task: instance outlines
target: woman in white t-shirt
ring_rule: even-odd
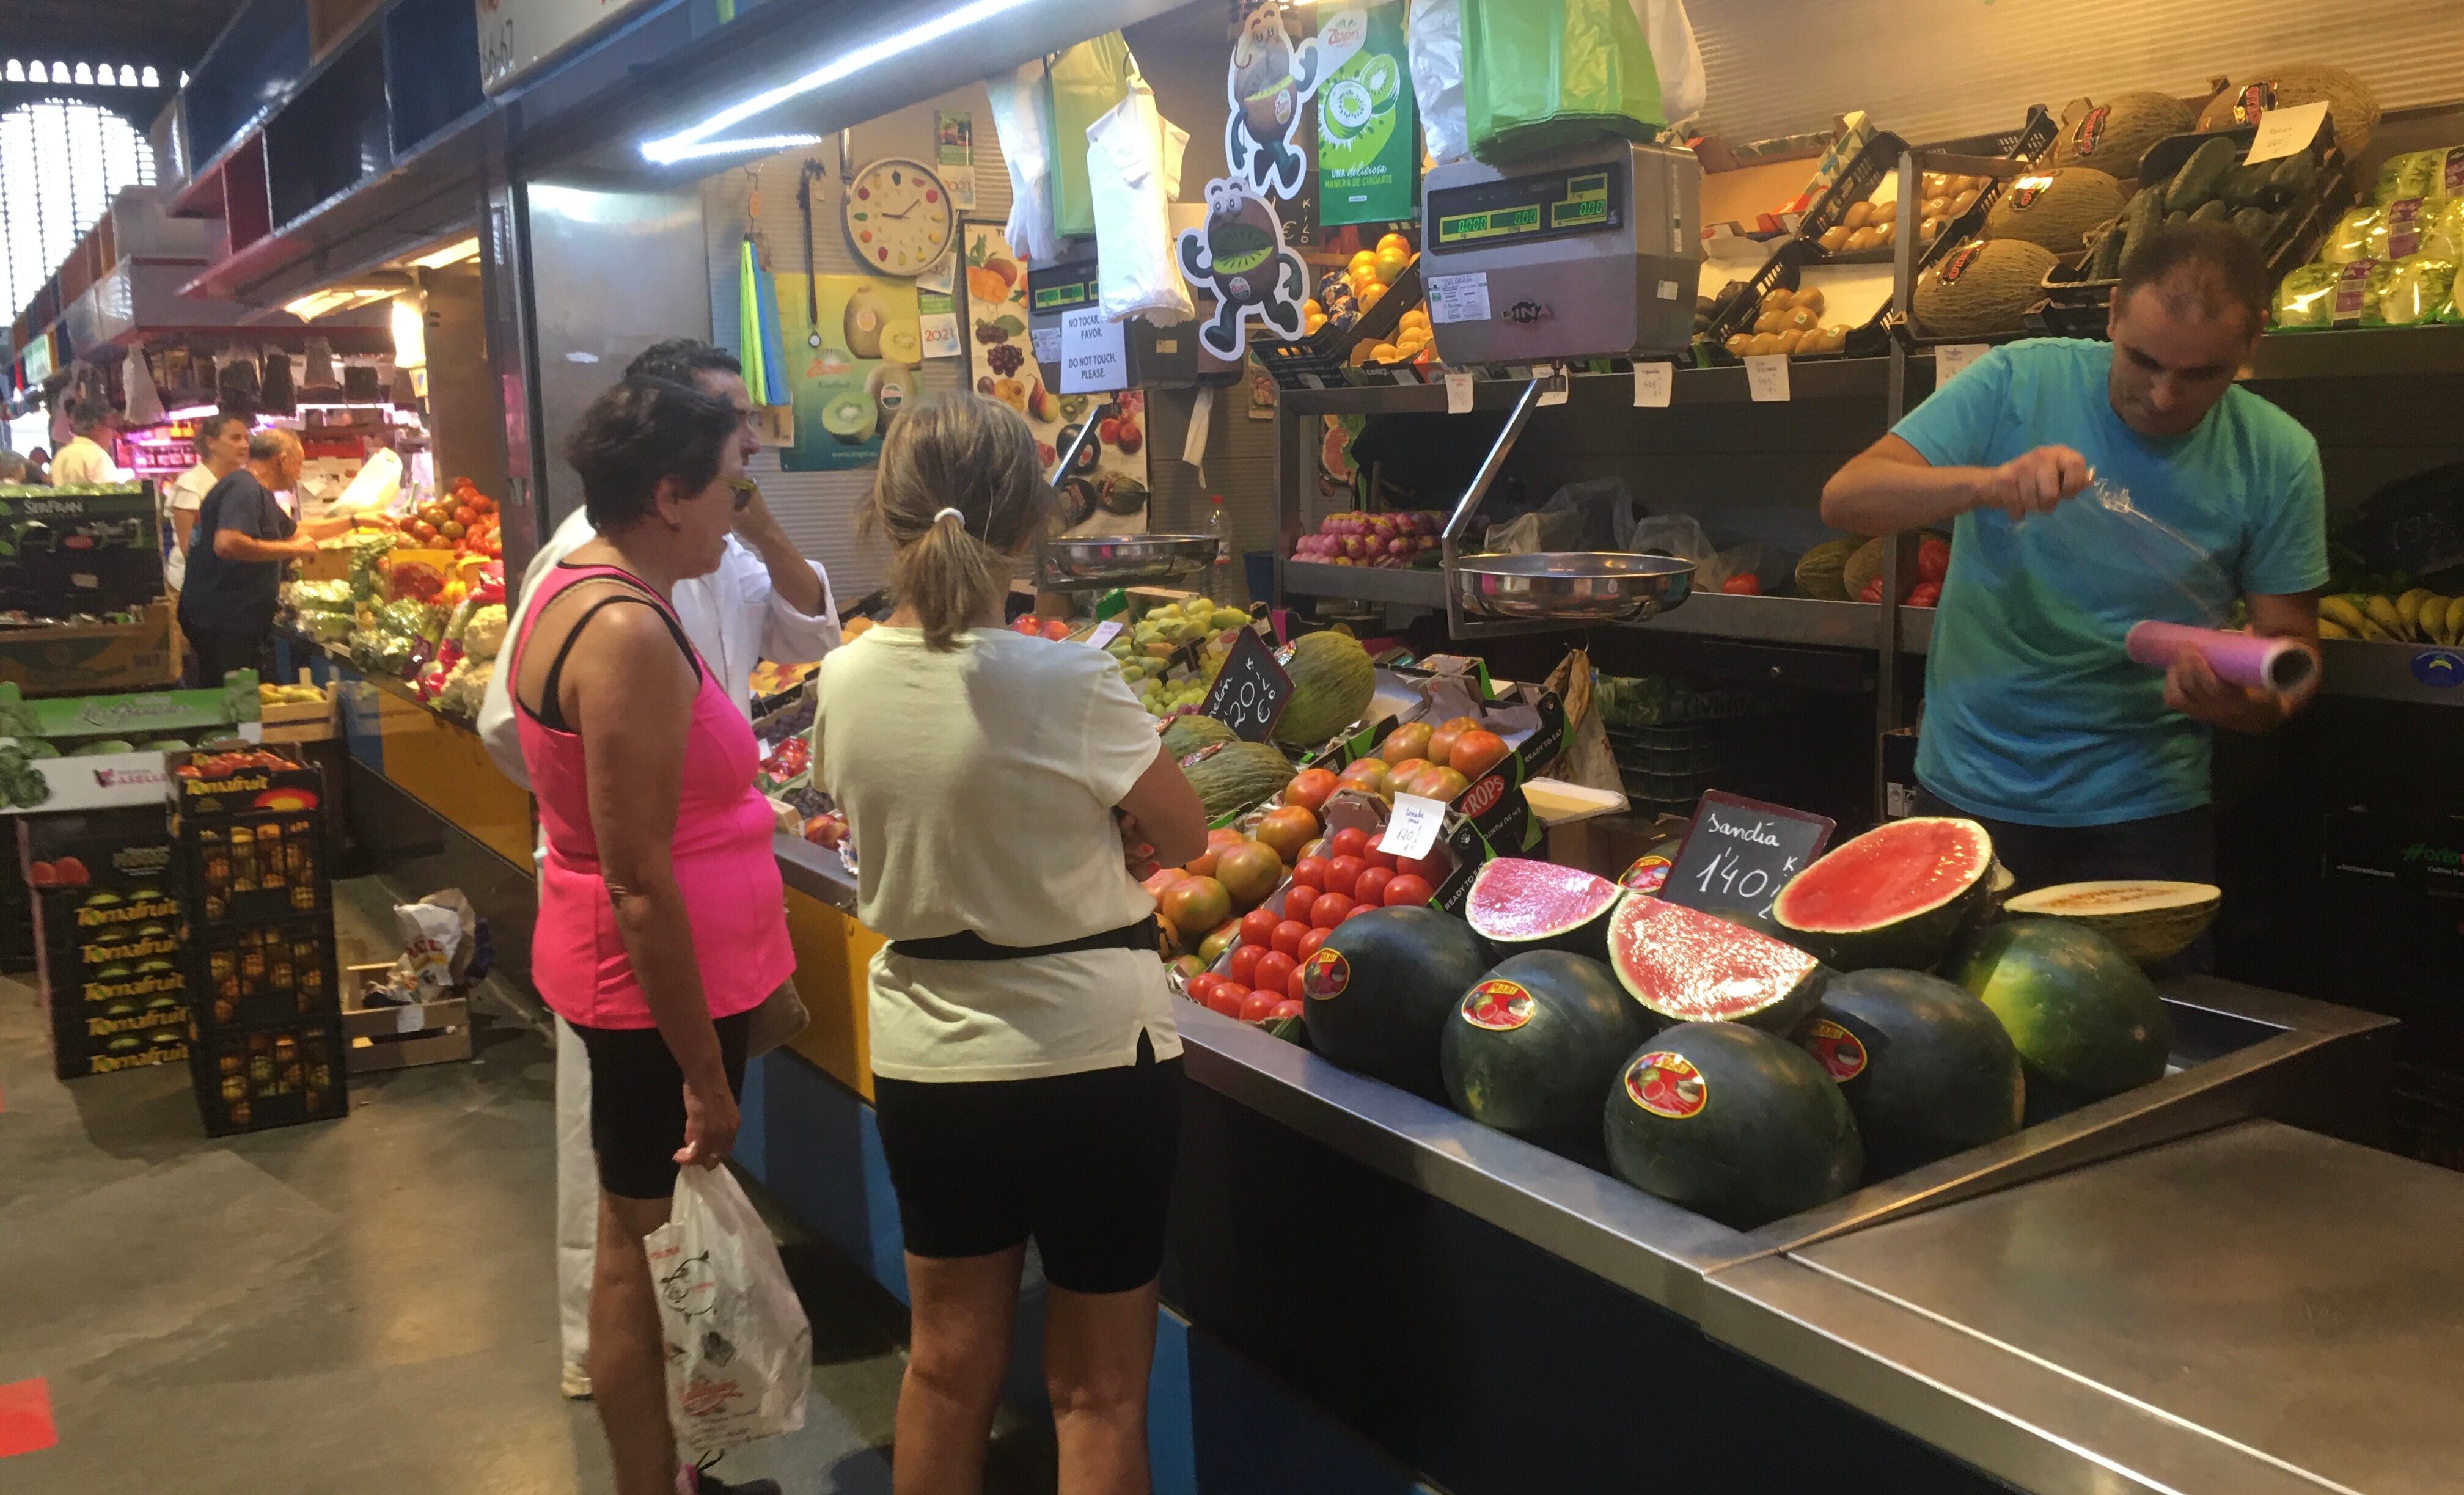
[[[891,426],[865,521],[892,541],[891,618],[822,662],[817,688],[814,774],[847,815],[859,865],[859,919],[892,942],[870,962],[869,1040],[879,1128],[901,1215],[913,1311],[912,1351],[897,1415],[894,1482],[898,1494],[979,1488],[1028,1238],[1036,1240],[1049,1289],[1045,1362],[1065,1490],[1134,1492],[1148,1489],[1144,1416],[1170,1181],[1178,1143],[1180,1064],[1152,903],[1127,865],[1124,847],[1179,864],[1204,849],[1203,807],[1107,654],[1081,645],[1022,635],[1001,626],[1009,576],[1045,532],[1052,502],[1029,428],[1005,406],[963,393],[912,407]]]

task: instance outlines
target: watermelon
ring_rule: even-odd
[[[1837,847],[1791,879],[1775,899],[1771,913],[1785,936],[1840,971],[1873,968],[1930,969],[1978,922],[1991,886],[1993,856],[1990,835],[1973,820],[1939,817],[1916,817],[1887,823]]]
[[[1992,1010],[1957,985],[1926,973],[1876,969],[1839,975],[1827,983],[1822,1000],[1793,1037],[1832,1075],[1857,1119],[1869,1178],[1883,1178],[2013,1133],[2022,1122],[2023,1071],[2017,1051]]]
[[[1331,1061],[1442,1103],[1446,1093],[1440,1067],[1441,1034],[1461,999],[1492,964],[1479,937],[1462,921],[1429,908],[1397,906],[1363,914],[1340,923],[1303,965],[1304,1018],[1313,1049]]]
[[[1727,1022],[1693,1022],[1674,1026],[1646,1041],[1613,1082],[1605,1102],[1604,1139],[1613,1174],[1633,1186],[1745,1231],[1837,1198],[1857,1186],[1863,1161],[1855,1121],[1839,1088],[1806,1051],[1774,1034]]]
[[[1817,1002],[1826,973],[1812,955],[1723,917],[1638,894],[1625,897],[1612,916],[1607,938],[1611,967],[1628,992],[1657,1018],[1673,1022],[1727,1021],[1786,1034]]]
[[[1329,630],[1301,635],[1275,655],[1293,687],[1272,734],[1276,741],[1302,747],[1315,748],[1355,724],[1370,703],[1375,689],[1375,670],[1364,648],[1350,634]]]
[[[1504,960],[1463,994],[1441,1040],[1441,1073],[1447,1096],[1457,1111],[1487,1126],[1560,1151],[1586,1151],[1593,1146],[1600,1096],[1655,1024],[1601,962],[1561,951],[1532,951]]]
[[[1523,858],[1498,857],[1484,864],[1476,873],[1463,909],[1464,919],[1503,956],[1539,949],[1568,950],[1596,957],[1604,952],[1608,918],[1622,893],[1617,885],[1585,870]]]
[[[2166,1073],[2171,1039],[2168,1016],[2152,984],[2133,958],[2109,938],[2074,920],[2019,916],[1985,928],[1950,967],[1957,982],[1991,1009],[2012,1039],[2024,1065],[2029,1119],[2040,1119],[2159,1079]]]

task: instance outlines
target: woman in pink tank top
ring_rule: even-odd
[[[679,1468],[667,1409],[659,1320],[642,1238],[666,1220],[679,1164],[717,1165],[737,1133],[749,1014],[793,972],[769,804],[754,786],[759,753],[749,725],[687,640],[668,602],[675,582],[715,569],[734,521],[741,465],[733,406],[679,384],[631,377],[593,402],[566,446],[598,536],[543,577],[507,660],[519,737],[546,840],[533,943],[533,978],[546,1003],[575,1028],[588,1052],[592,1082],[591,1131],[603,1188],[589,1348],[590,1377],[621,1495],[727,1491],[721,1481]]]

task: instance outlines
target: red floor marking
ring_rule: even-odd
[[[54,1446],[57,1442],[45,1381],[39,1377],[0,1386],[0,1458],[36,1451]]]

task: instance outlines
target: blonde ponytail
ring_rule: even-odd
[[[914,611],[930,649],[948,650],[972,622],[997,608],[1017,562],[1042,536],[1053,503],[1050,490],[1041,474],[1033,433],[1014,409],[970,393],[941,395],[902,411],[891,424],[861,526],[881,531],[894,546],[889,580],[895,599]]]

